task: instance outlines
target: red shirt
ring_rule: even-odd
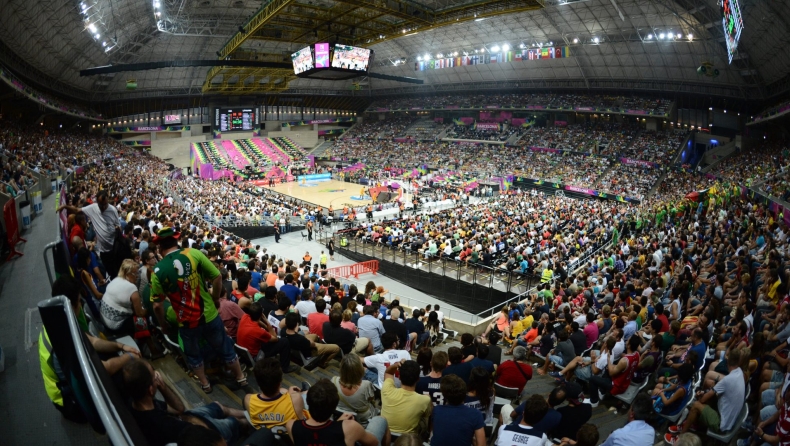
[[[661,330],[660,328],[660,333],[669,332],[669,323],[667,317],[663,314],[656,316],[657,320],[661,321],[662,325]]]
[[[260,350],[261,344],[269,342],[271,339],[271,334],[258,325],[257,322],[251,320],[248,314],[244,314],[239,323],[237,331],[237,344],[249,350],[250,354],[254,357],[256,357]]]
[[[237,304],[226,299],[222,298],[218,309],[221,318],[228,334],[230,336],[235,339],[238,331],[239,321],[246,315]]]
[[[71,241],[75,236],[80,238],[85,246],[85,237],[86,237],[85,233],[80,226],[75,224],[72,228],[69,235],[69,247],[72,255],[76,253],[76,251],[71,243]]]
[[[307,317],[307,322],[310,333],[317,335],[319,339],[323,339],[323,324],[329,322],[329,316],[323,313],[319,313],[310,313]]]
[[[532,377],[532,368],[529,364],[517,363],[512,360],[509,360],[502,363],[497,369],[497,376],[496,383],[506,387],[517,388],[521,392],[527,383]],[[518,370],[520,367],[521,371]]]

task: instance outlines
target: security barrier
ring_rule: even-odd
[[[327,270],[330,277],[342,277],[347,278],[353,275],[356,279],[361,274],[370,273],[377,274],[379,267],[379,260],[371,260],[349,265],[330,268]]]

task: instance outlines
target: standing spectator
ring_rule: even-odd
[[[445,404],[433,407],[433,435],[431,439],[431,446],[445,446],[464,445],[485,446],[485,424],[482,412],[464,403],[467,387],[463,380],[454,375],[449,375],[442,378],[441,383],[441,393]]]
[[[365,305],[363,309],[363,316],[358,320],[357,324],[359,331],[358,336],[368,338],[373,346],[374,351],[377,353],[383,352],[382,342],[381,337],[385,332],[382,322],[378,318],[378,310],[370,305]]]
[[[112,253],[113,245],[116,235],[116,228],[120,226],[119,214],[115,206],[109,204],[109,198],[106,190],[101,190],[96,195],[96,203],[80,208],[69,205],[58,206],[57,213],[66,208],[71,213],[83,212],[90,220],[96,235],[97,243],[96,248],[100,255],[101,259],[106,271],[113,278],[116,276],[122,259],[115,259]]]
[[[154,310],[162,330],[167,332],[163,302],[165,298],[169,300],[176,315],[184,352],[190,367],[198,377],[201,387],[206,393],[210,393],[212,389],[205,373],[200,343],[203,339],[221,356],[230,369],[240,386],[247,386],[247,380],[240,367],[239,360],[235,352],[233,340],[226,334],[224,326],[217,310],[217,305],[222,288],[222,279],[216,267],[203,253],[195,249],[178,249],[178,239],[180,234],[166,226],[159,231],[153,242],[159,244],[163,259],[154,268],[155,273],[151,278],[151,293],[154,304]],[[207,293],[206,284],[209,280],[212,284],[212,294]]]
[[[381,390],[382,408],[382,415],[387,421],[392,432],[397,433],[406,433],[413,432],[422,434],[428,431],[432,408],[430,396],[417,394],[414,389],[419,378],[420,370],[419,366],[415,361],[402,359],[392,362],[384,372],[384,383]],[[401,388],[395,386],[395,374],[400,374]],[[397,342],[393,340],[393,345]]]
[[[646,393],[640,393],[635,398],[628,413],[628,424],[622,428],[615,430],[601,446],[652,446],[655,442],[655,429],[647,423],[653,413],[653,406],[652,399]]]
[[[241,308],[236,304],[228,300],[226,290],[223,288],[221,292],[218,310],[221,318],[225,327],[226,331],[231,338],[235,340],[237,336],[239,323],[245,314]]]

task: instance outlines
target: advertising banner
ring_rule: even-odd
[[[491,123],[480,122],[476,123],[475,128],[479,130],[499,130],[500,128],[500,124],[498,123]]]
[[[530,151],[540,152],[557,153],[561,153],[562,151],[563,150],[557,149],[538,147],[529,147]]]
[[[633,198],[610,194],[603,192],[581,187],[539,180],[518,176],[513,179],[513,186],[523,188],[531,188],[536,187],[567,191],[614,201],[639,204],[640,200]]]
[[[189,131],[191,126],[139,126],[137,127],[112,127],[107,131],[110,133],[132,133],[143,132],[141,133],[150,132],[176,132]]]
[[[652,162],[646,161],[627,158],[619,158],[619,159],[622,164],[629,165],[633,165],[637,166],[654,168],[658,166],[657,164]]]
[[[331,173],[322,173],[320,174],[315,174],[301,175],[297,177],[297,182],[302,183],[308,181],[327,181],[331,180]]]

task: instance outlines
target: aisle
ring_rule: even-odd
[[[28,241],[17,246],[24,255],[0,266],[0,343],[5,354],[5,371],[0,374],[0,417],[3,421],[3,426],[0,430],[0,443],[7,445],[43,444],[52,445],[107,445],[107,437],[96,435],[88,425],[80,425],[64,420],[45,394],[38,357],[38,337],[40,330],[40,319],[36,306],[39,301],[50,297],[51,291],[42,256],[43,249],[49,242],[54,241],[57,234],[56,219],[54,214],[55,198],[54,194],[43,200],[44,214],[33,220],[32,227],[21,236]]]

